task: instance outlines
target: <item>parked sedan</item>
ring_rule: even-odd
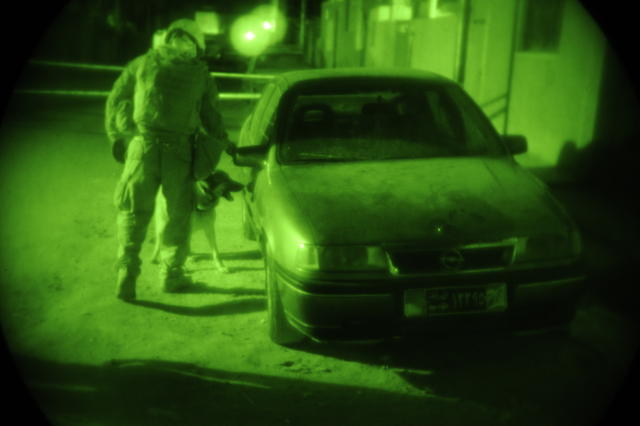
[[[526,139],[521,136],[499,136],[481,110],[456,83],[436,75],[415,71],[354,69],[294,71],[277,76],[265,89],[255,109],[242,126],[235,164],[245,166],[244,235],[257,240],[265,258],[269,333],[273,341],[284,345],[308,337],[317,340],[356,340],[381,338],[417,332],[538,328],[566,323],[572,318],[583,280],[580,267],[581,241],[575,225],[545,186],[516,163],[512,156],[526,151]]]

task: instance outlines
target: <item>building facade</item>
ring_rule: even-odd
[[[535,168],[556,166],[567,143],[579,151],[588,146],[594,138],[607,50],[606,40],[596,23],[577,0],[327,0],[323,3],[321,20],[319,65],[326,67],[394,67],[423,69],[443,75],[460,83],[484,110],[501,134],[525,134],[529,143],[529,152],[518,156],[517,160],[524,166]]]

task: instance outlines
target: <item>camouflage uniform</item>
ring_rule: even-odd
[[[217,107],[217,88],[204,63],[200,60],[183,56],[169,44],[154,48],[130,62],[114,84],[106,105],[106,129],[116,159],[124,160],[124,168],[116,188],[114,200],[117,208],[119,285],[118,296],[125,299],[135,298],[135,280],[141,271],[139,254],[154,207],[156,193],[160,188],[167,201],[168,223],[163,231],[161,255],[161,275],[167,291],[171,291],[172,278],[181,279],[183,266],[188,252],[190,217],[193,207],[192,138],[199,130],[213,139],[225,140],[226,136]],[[118,157],[125,151],[125,158]]]

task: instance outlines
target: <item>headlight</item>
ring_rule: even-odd
[[[581,239],[578,232],[574,231],[567,235],[544,235],[518,239],[515,249],[515,263],[522,263],[536,261],[563,259],[580,256],[581,250]]]
[[[320,246],[300,244],[297,254],[297,265],[299,269],[311,271],[317,270],[326,271],[346,271],[350,272],[359,271],[379,271],[388,269],[387,258],[382,248],[374,246]]]

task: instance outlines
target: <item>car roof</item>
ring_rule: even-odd
[[[455,82],[445,77],[438,74],[421,70],[413,69],[383,68],[334,68],[330,69],[315,69],[290,71],[277,75],[289,87],[293,86],[301,82],[339,78],[393,78],[415,80],[420,80],[427,82],[445,84],[456,84]]]

